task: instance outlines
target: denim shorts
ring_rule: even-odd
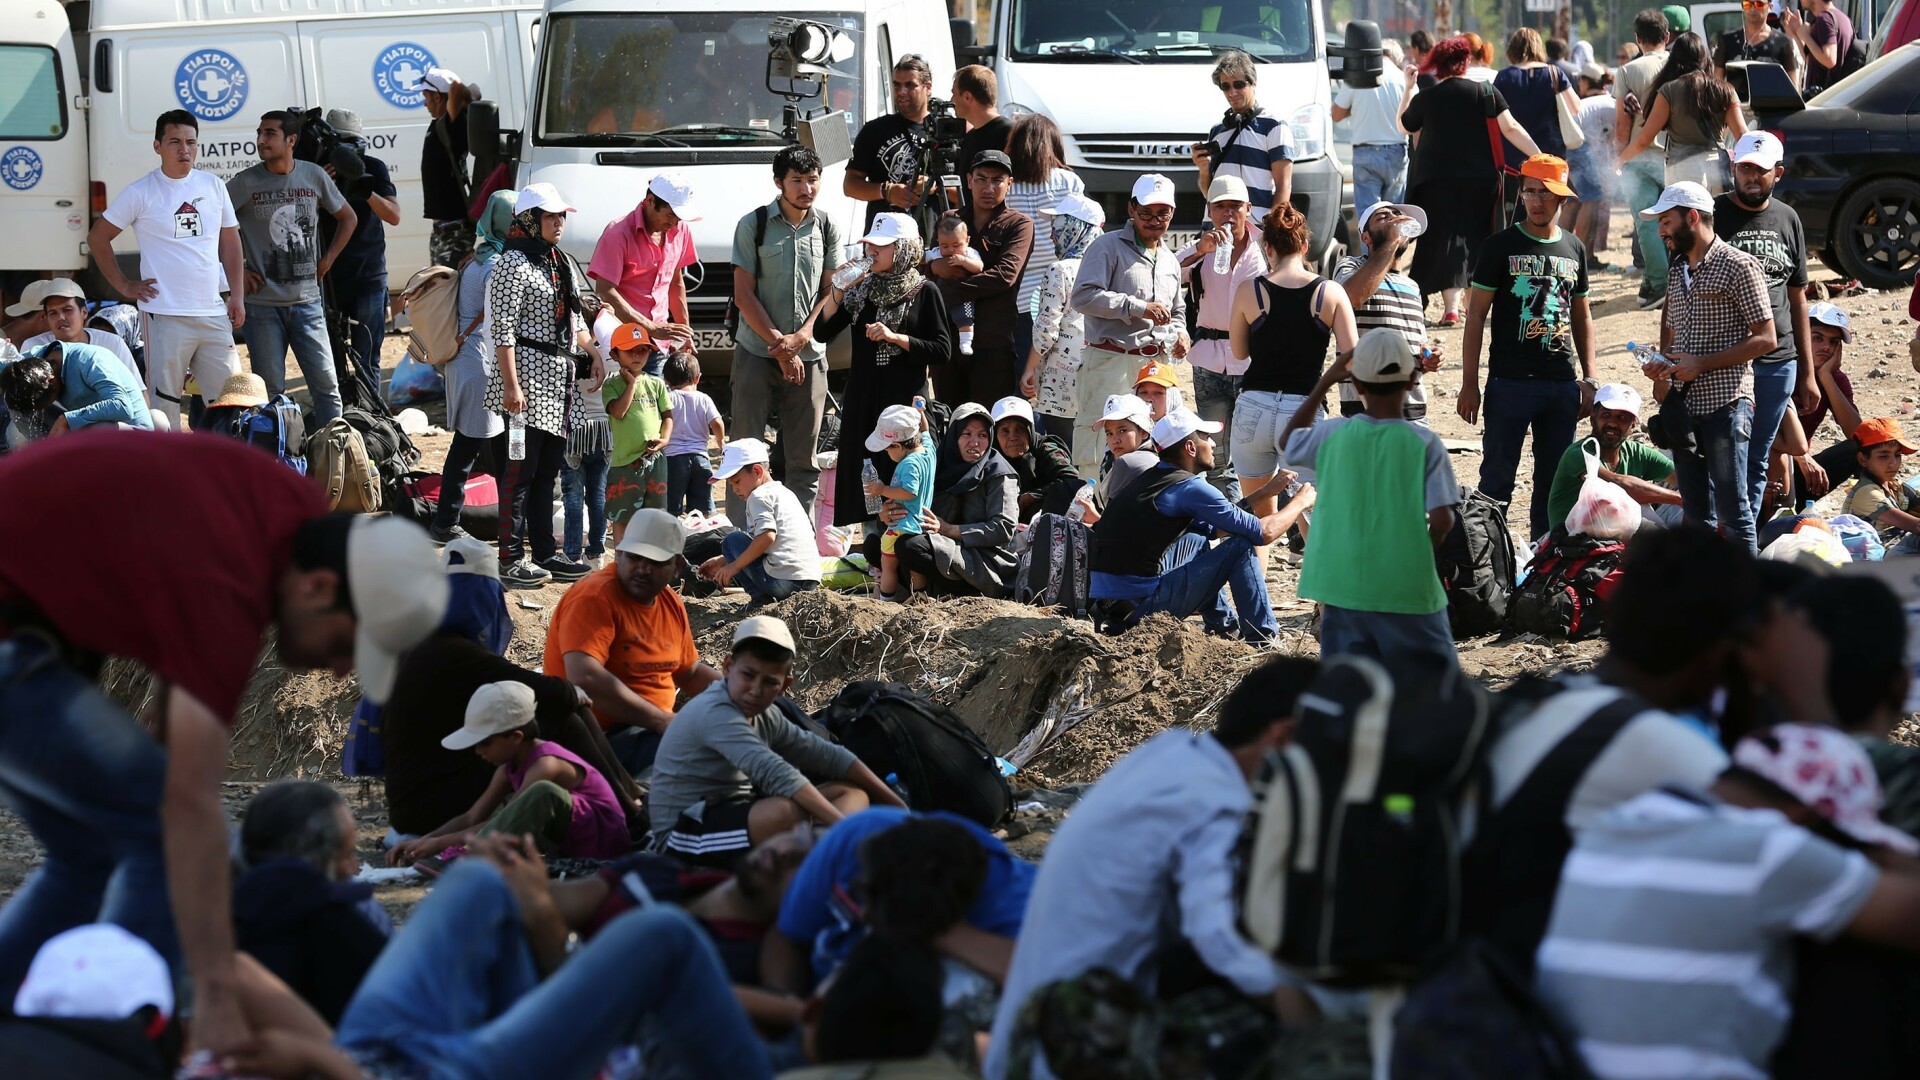
[[[1243,390],[1235,403],[1230,431],[1231,456],[1236,474],[1242,477],[1261,477],[1274,475],[1285,460],[1278,443],[1279,435],[1297,411],[1308,399],[1306,395]],[[1324,405],[1315,412],[1316,419],[1325,416]]]

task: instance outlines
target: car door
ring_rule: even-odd
[[[6,40],[8,35],[0,29],[0,220],[5,222],[7,243],[0,246],[0,269],[74,271],[84,265],[88,175],[87,171],[85,114],[74,106],[74,98],[81,93],[70,35],[62,22],[58,44]]]

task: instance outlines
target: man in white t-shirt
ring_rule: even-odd
[[[34,351],[53,341],[74,344],[91,344],[112,353],[126,368],[140,387],[150,408],[155,404],[154,397],[126,342],[114,331],[89,328],[85,293],[77,283],[67,277],[33,282],[24,293],[21,305],[8,309],[9,315],[29,304],[44,314],[49,331],[23,341],[19,347],[23,353]]]
[[[739,585],[756,605],[818,587],[821,577],[821,562],[812,527],[798,497],[770,476],[768,446],[760,439],[746,438],[728,442],[720,469],[715,474],[745,506],[746,528],[725,536],[721,555],[709,559],[699,567],[700,575],[723,586]]]
[[[189,373],[203,390],[217,391],[240,368],[232,334],[245,322],[241,244],[236,216],[225,187],[215,175],[193,169],[199,150],[197,121],[189,112],[175,109],[159,115],[153,147],[162,165],[121,190],[89,233],[88,242],[103,277],[115,292],[136,302],[148,321],[146,340],[150,387],[157,413],[174,429],[180,429],[180,409]],[[140,248],[140,280],[130,281],[120,269],[113,252],[113,239],[131,228]]]

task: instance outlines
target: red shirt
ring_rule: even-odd
[[[588,269],[589,275],[609,282],[641,314],[654,321],[668,321],[670,287],[676,274],[699,259],[689,225],[682,221],[673,225],[657,245],[647,231],[643,205],[635,208],[630,214],[609,224],[596,244]]]
[[[231,724],[259,655],[264,630],[275,616],[278,580],[290,561],[293,535],[300,524],[329,511],[320,487],[260,450],[212,436],[132,431],[90,431],[44,441],[0,459],[0,608],[32,608],[80,650],[137,660],[162,680],[177,684]],[[12,631],[0,620],[0,638]]]

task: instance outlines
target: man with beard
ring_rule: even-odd
[[[1442,343],[1427,341],[1424,299],[1409,272],[1417,239],[1428,227],[1426,211],[1414,205],[1381,201],[1372,204],[1360,218],[1364,254],[1349,255],[1336,266],[1333,279],[1346,290],[1353,305],[1357,332],[1361,334],[1380,326],[1399,330],[1413,352],[1413,359],[1424,372],[1437,371],[1443,360]],[[1422,381],[1416,378],[1406,397],[1404,419],[1425,426],[1426,402]],[[1347,379],[1339,383],[1342,416],[1356,416],[1366,409],[1357,387]],[[1410,225],[1418,229],[1409,237],[1401,231]]]
[[[895,63],[891,77],[893,113],[873,119],[860,129],[845,169],[842,192],[849,198],[864,200],[868,204],[861,232],[867,231],[875,214],[895,210],[911,212],[921,201],[928,178],[918,174],[918,155],[914,146],[915,139],[924,136],[931,97],[931,68],[919,54],[906,54]]]
[[[1649,443],[1631,439],[1643,404],[1639,393],[1625,384],[1615,383],[1602,386],[1596,393],[1591,416],[1591,437],[1568,446],[1554,475],[1548,502],[1548,516],[1553,525],[1562,525],[1574,507],[1586,475],[1585,451],[1589,443],[1596,443],[1601,461],[1599,476],[1622,487],[1653,518],[1666,525],[1678,524],[1680,495],[1672,486],[1674,468],[1670,458]]]
[[[1784,202],[1772,198],[1774,186],[1785,173],[1781,140],[1768,131],[1754,131],[1741,136],[1732,153],[1735,189],[1715,199],[1714,232],[1721,239],[1758,260],[1766,282],[1776,337],[1775,348],[1753,362],[1754,384],[1752,437],[1747,476],[1750,506],[1761,506],[1774,440],[1791,400],[1801,411],[1811,411],[1819,399],[1815,366],[1802,347],[1808,340],[1806,245],[1802,224],[1796,212]]]
[[[721,678],[719,672],[699,659],[684,604],[671,587],[683,568],[684,529],[672,515],[658,509],[637,510],[616,549],[614,564],[592,573],[566,591],[554,611],[545,646],[544,673],[566,679],[585,692],[616,756],[637,780],[650,768],[681,691],[690,699]]]
[[[321,490],[271,457],[226,440],[104,431],[29,447],[0,461],[0,795],[46,848],[45,862],[0,913],[0,989],[18,986],[41,942],[78,925],[99,921],[119,923],[173,960],[176,978],[193,977],[195,1042],[222,1055],[249,1041],[249,1025],[236,1000],[237,963],[232,936],[227,825],[220,799],[231,731],[269,626],[283,666],[358,673],[364,694],[382,703],[391,691],[400,656],[439,626],[449,589],[424,530],[400,519],[331,515]],[[152,673],[157,693],[144,731],[95,684],[103,658],[131,658]],[[55,566],[113,568],[109,573],[51,573]]]
[[[824,295],[828,279],[841,262],[842,236],[833,217],[813,210],[820,186],[821,160],[811,148],[794,143],[777,153],[772,168],[779,193],[774,201],[740,218],[733,239],[733,291],[739,314],[730,382],[732,422],[748,437],[762,438],[770,410],[779,413],[779,444],[786,462],[785,483],[810,515],[819,482],[815,454],[826,396],[825,346],[813,339],[808,319]],[[728,515],[744,522],[744,502],[728,492]]]

